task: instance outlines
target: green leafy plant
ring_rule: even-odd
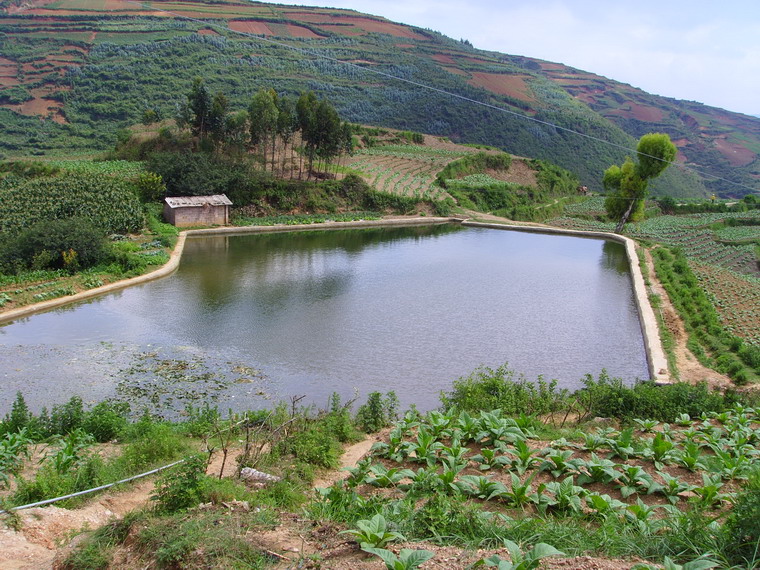
[[[381,514],[377,514],[368,520],[358,520],[356,523],[357,529],[349,529],[341,532],[341,534],[349,534],[355,537],[359,543],[362,549],[371,548],[381,549],[389,543],[398,540],[404,540],[404,536],[400,533],[387,530],[387,521]]]
[[[510,462],[509,458],[504,455],[500,455],[497,450],[485,447],[482,448],[480,453],[473,456],[472,460],[478,464],[478,469],[485,471],[485,470],[489,470],[495,467],[497,468],[502,467]]]
[[[377,487],[393,487],[398,485],[403,479],[413,477],[414,473],[412,470],[399,468],[387,468],[380,464],[375,464],[370,467],[368,472],[363,481],[368,484]]]
[[[482,561],[484,565],[490,567],[495,567],[499,570],[532,570],[539,567],[541,559],[552,556],[562,556],[565,554],[547,543],[538,543],[532,548],[524,552],[520,549],[519,545],[512,541],[505,539],[502,541],[510,554],[510,561],[502,560],[499,556],[495,555]]]
[[[531,449],[524,440],[518,440],[513,443],[514,449],[503,448],[504,453],[513,456],[509,464],[511,468],[516,469],[521,476],[527,471],[541,463],[539,455],[539,450]]]
[[[377,556],[381,558],[385,564],[388,570],[411,570],[417,568],[422,564],[434,556],[432,552],[420,549],[401,549],[398,555],[389,550],[381,548],[365,547],[361,547],[364,551]]]
[[[174,468],[173,472],[166,473],[158,480],[156,493],[150,497],[155,501],[155,511],[162,513],[173,513],[191,508],[199,503],[202,498],[206,477],[205,473],[207,461],[207,457],[202,454],[197,454],[187,458],[184,463]]]
[[[580,486],[589,483],[599,483],[608,484],[620,478],[622,474],[617,468],[618,464],[610,460],[601,458],[592,453],[590,459],[578,464],[580,471],[577,477],[577,482]]]
[[[476,475],[463,475],[455,484],[459,490],[468,495],[476,497],[487,501],[496,498],[506,496],[507,490],[503,483],[492,480],[484,476]]]

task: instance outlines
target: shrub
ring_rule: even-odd
[[[154,423],[148,419],[144,418],[138,422],[129,426],[123,433],[126,439],[130,440],[121,456],[116,460],[127,470],[133,470],[154,465],[161,462],[173,460],[181,454],[188,450],[188,445],[169,425]]]
[[[566,408],[569,395],[566,390],[557,390],[557,380],[547,382],[541,377],[534,383],[521,376],[515,379],[515,372],[505,364],[494,370],[487,367],[479,368],[469,376],[461,378],[453,383],[453,389],[450,393],[441,392],[440,398],[444,408],[455,407],[464,411],[472,411],[500,409],[506,414],[520,415],[521,414],[546,414]]]
[[[744,489],[735,500],[733,511],[729,517],[724,528],[730,548],[730,561],[738,566],[749,568],[760,562],[760,470],[756,470],[753,476]]]
[[[117,438],[126,428],[128,423],[127,416],[129,409],[128,404],[106,401],[97,404],[88,411],[83,422],[83,429],[90,434],[99,442],[106,442]]]
[[[369,394],[367,402],[358,409],[356,416],[356,424],[367,433],[374,433],[389,425],[397,419],[398,405],[398,399],[394,391],[390,391],[383,397],[380,392],[373,392]]]
[[[173,513],[193,507],[200,503],[203,498],[206,479],[205,473],[207,461],[207,456],[203,454],[197,454],[187,458],[182,464],[168,471],[158,479],[156,494],[150,498],[156,501],[155,510],[161,513]]]
[[[685,413],[697,418],[702,412],[722,411],[740,400],[737,394],[729,391],[724,394],[716,390],[710,390],[705,382],[693,385],[682,382],[660,386],[652,382],[640,382],[632,386],[625,386],[620,378],[611,378],[603,371],[596,381],[590,374],[584,380],[584,388],[576,394],[591,416],[610,417],[626,422],[631,422],[636,418],[644,418],[668,422],[675,421],[678,416]]]
[[[65,269],[71,271],[91,267],[104,261],[107,256],[107,249],[103,231],[85,219],[77,218],[68,218],[40,222],[25,230],[6,242],[0,253],[4,260],[0,267],[5,272],[17,272],[22,269]]]
[[[282,442],[281,447],[283,451],[291,454],[301,461],[316,466],[328,468],[333,468],[337,466],[341,449],[337,440],[331,437],[323,430],[316,428],[312,428],[305,431],[298,432]]]

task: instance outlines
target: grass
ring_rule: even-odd
[[[274,562],[269,554],[250,540],[251,532],[268,530],[290,519],[283,512],[299,512],[301,521],[318,528],[357,529],[364,534],[382,528],[382,537],[469,548],[498,549],[508,540],[520,545],[525,553],[536,543],[547,543],[571,556],[637,557],[660,563],[666,555],[682,564],[708,554],[725,567],[750,560],[750,543],[757,531],[753,526],[760,461],[756,452],[760,432],[760,415],[751,402],[687,387],[625,388],[612,381],[598,382],[573,396],[547,388],[554,399],[575,397],[591,410],[614,412],[607,401],[640,410],[644,400],[652,418],[667,418],[670,424],[633,417],[628,425],[598,426],[591,424],[553,426],[551,415],[517,415],[475,406],[478,391],[456,388],[444,398],[447,406],[423,415],[412,409],[397,421],[392,397],[379,396],[366,403],[360,418],[334,396],[328,410],[319,411],[282,404],[271,410],[224,418],[212,409],[190,410],[188,420],[179,424],[158,423],[146,417],[121,426],[120,438],[127,442],[116,460],[132,466],[171,455],[170,439],[181,441],[185,432],[216,446],[223,445],[219,429],[232,428],[229,440],[248,442],[240,463],[282,476],[278,482],[253,490],[234,480],[205,476],[205,457],[196,455],[158,480],[154,506],[97,530],[72,551],[66,562],[68,568],[106,568],[117,550],[127,549],[143,565],[265,568]],[[394,421],[392,429],[352,471],[348,479],[310,496],[310,483],[317,467],[334,466],[338,444],[356,439],[359,418],[365,424],[374,417],[373,430]],[[545,411],[546,392],[527,392],[518,384],[501,392],[518,396],[515,405]],[[72,405],[55,416],[76,425],[79,405]],[[701,458],[689,472],[680,466],[683,457],[692,453],[695,446]],[[495,382],[481,369],[470,383],[492,388]],[[13,421],[37,419],[17,405]],[[666,490],[667,475],[682,484],[674,493]],[[498,382],[513,385],[508,373],[492,374]],[[505,460],[483,463],[489,452]],[[519,458],[528,452],[535,460],[526,463]],[[736,516],[730,514],[732,501],[739,505]],[[90,412],[83,410],[82,426]]]

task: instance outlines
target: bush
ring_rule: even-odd
[[[554,412],[567,407],[569,395],[567,390],[557,390],[557,380],[547,382],[541,377],[534,383],[521,376],[515,379],[515,372],[505,364],[494,370],[487,367],[480,368],[467,377],[461,378],[453,383],[453,389],[450,393],[441,392],[440,398],[444,408],[448,409],[452,407],[469,412],[474,411],[500,409],[506,414],[521,415],[544,414]]]
[[[204,495],[204,486],[207,478],[205,474],[207,461],[207,456],[203,454],[197,454],[187,458],[182,464],[170,469],[158,479],[156,494],[150,498],[156,501],[155,510],[160,513],[173,513],[193,507],[200,503]]]
[[[581,401],[591,416],[616,418],[624,422],[630,422],[637,417],[671,422],[684,413],[697,418],[702,412],[722,411],[730,407],[739,400],[737,393],[728,391],[724,394],[717,390],[711,391],[705,382],[693,385],[682,382],[660,386],[650,381],[638,383],[632,386],[625,386],[620,378],[611,378],[604,371],[596,381],[590,374],[584,380],[584,388],[575,395]]]
[[[127,415],[129,411],[129,406],[124,403],[120,403],[105,401],[97,404],[90,409],[87,413],[83,423],[83,429],[90,434],[99,442],[105,442],[118,438],[128,425]]]
[[[760,471],[756,470],[744,489],[737,497],[734,504],[733,510],[726,523],[724,529],[729,546],[730,562],[740,567],[754,568],[760,560]]]
[[[123,466],[125,470],[130,471],[172,460],[188,450],[188,445],[169,425],[156,423],[144,418],[135,424],[130,425],[127,429],[122,432],[129,442],[121,456],[116,461]]]
[[[102,229],[81,218],[70,218],[39,222],[6,242],[4,247],[0,247],[0,270],[9,273],[16,273],[25,269],[64,269],[71,271],[95,266],[107,258],[108,250]]]
[[[356,416],[356,424],[367,433],[375,433],[388,426],[397,419],[398,405],[398,399],[394,391],[390,391],[383,397],[380,392],[373,392],[369,394],[367,402],[358,409]]]
[[[338,460],[341,452],[341,448],[337,440],[331,437],[323,430],[312,428],[305,431],[298,432],[282,442],[281,449],[308,464],[328,468],[335,468],[339,464]]]

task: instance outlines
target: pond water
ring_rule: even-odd
[[[186,402],[212,401],[224,409],[259,408],[289,396],[306,395],[304,402],[325,406],[332,391],[347,399],[358,393],[362,402],[368,392],[395,390],[404,407],[415,402],[422,410],[436,407],[440,390],[450,389],[452,382],[482,365],[495,368],[505,363],[528,378],[557,378],[561,387],[578,388],[585,373],[597,374],[603,369],[630,382],[649,375],[625,252],[621,244],[601,240],[445,225],[188,238],[179,271],[172,276],[66,308],[37,315],[0,327],[0,403],[5,413],[19,389],[33,410],[59,403],[78,393],[86,402],[117,395],[139,405],[150,403],[165,410],[183,408]]]

